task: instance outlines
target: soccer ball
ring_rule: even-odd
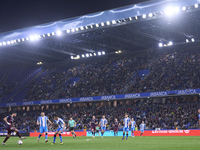
[[[22,145],[23,143],[20,139],[18,142],[19,145]]]

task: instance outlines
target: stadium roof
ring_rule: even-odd
[[[82,57],[82,55],[90,57],[98,54],[98,52],[109,54],[115,53],[117,51],[136,51],[168,47],[175,45],[179,45],[191,43],[198,43],[200,39],[199,34],[200,36],[200,0],[163,0],[161,1],[156,0],[128,6],[86,15],[68,19],[17,30],[3,33],[0,34],[0,64],[11,63],[18,63],[35,64],[38,62],[51,63],[60,62],[72,59],[87,59]]]

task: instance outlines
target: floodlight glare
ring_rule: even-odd
[[[18,43],[19,42],[22,40],[18,39]]]
[[[146,18],[146,14],[142,14],[144,15],[141,17]]]
[[[82,54],[82,58],[86,57],[84,56],[86,55]]]
[[[175,13],[179,13],[180,9],[179,7],[175,7],[174,10]]]
[[[93,25],[90,25],[91,28],[93,28]]]
[[[84,30],[84,27],[81,26],[80,29],[83,30]]]
[[[102,51],[102,55],[105,55],[105,51]]]
[[[3,45],[6,45],[6,42],[3,42]]]
[[[96,56],[96,53],[94,53],[94,56]]]
[[[71,60],[72,59],[75,57],[71,56]]]
[[[138,18],[136,15],[135,17],[136,21]]]
[[[130,22],[132,19],[130,16],[129,18]]]
[[[191,41],[194,42],[195,42],[194,38],[192,38]]]
[[[85,26],[86,29],[88,29],[88,26]]]
[[[10,43],[10,41],[7,41],[8,46]]]
[[[0,46],[2,46],[2,43],[0,43]]]
[[[174,45],[173,44],[173,42],[171,41],[167,44],[170,46]]]
[[[50,36],[50,33],[47,33],[47,36]]]
[[[55,34],[55,32],[52,32],[53,37]]]
[[[60,36],[61,34],[62,36],[62,33],[59,29],[57,32],[56,30],[56,34]]]
[[[14,41],[12,39],[11,44],[14,44]]]
[[[90,53],[90,56],[92,56],[92,53]]]
[[[34,37],[37,41],[38,39],[38,35],[35,35]]]
[[[159,47],[163,47],[163,43],[159,43]]]
[[[189,43],[189,41],[190,40],[186,39],[186,43]]]
[[[29,39],[27,36],[26,38],[27,42]]]
[[[96,24],[97,29],[99,26],[99,24]]]
[[[70,31],[75,32],[75,29],[74,28]]]
[[[79,31],[78,27],[77,29],[76,27],[76,31]]]
[[[185,11],[186,9],[186,7],[182,7],[182,10]]]
[[[43,37],[45,37],[45,34],[43,34]]]
[[[98,55],[101,55],[101,52],[98,52]]]
[[[86,57],[89,57],[89,54],[86,54]]]
[[[104,26],[104,22],[103,23],[102,21],[101,26]]]
[[[67,33],[70,33],[70,30],[68,28]]]
[[[77,55],[77,59],[81,58],[80,57],[80,55]]]
[[[22,37],[22,41],[25,41],[24,37],[23,39]]]
[[[151,13],[150,12],[148,16],[150,17],[153,17],[153,14]]]
[[[116,24],[116,21],[114,20],[112,20],[112,24]]]
[[[171,7],[167,7],[165,10],[165,15],[170,16],[174,15],[173,14],[173,8]]]
[[[197,8],[199,7],[198,4],[195,4],[194,7]]]
[[[110,23],[111,22],[107,21],[107,25],[110,25]]]

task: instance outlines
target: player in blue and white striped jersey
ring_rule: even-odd
[[[106,129],[107,121],[107,119],[105,119],[105,115],[104,114],[102,118],[99,123],[99,124],[101,127],[101,136],[103,139],[103,135]]]
[[[141,137],[144,132],[145,127],[146,129],[146,124],[145,126],[144,121],[142,121],[142,124],[140,126],[140,132],[141,130],[140,137]]]
[[[131,136],[134,137],[134,133],[136,125],[136,121],[135,123],[134,118],[132,118],[131,121]]]
[[[61,133],[64,131],[66,125],[64,121],[60,118],[59,118],[57,114],[55,114],[54,117],[54,124],[57,124],[58,126],[58,128],[54,135],[52,146],[53,145],[55,144],[56,136],[58,134],[59,134],[60,140],[60,144],[63,144]]]
[[[38,137],[38,143],[39,141],[39,140],[42,135],[42,133],[45,133],[45,143],[48,142],[48,138],[47,140],[48,136],[48,133],[47,135],[48,129],[47,123],[48,121],[51,125],[53,123],[48,119],[47,115],[46,117],[44,112],[41,112],[41,116],[39,117],[38,117],[37,121],[37,125],[40,125],[40,133]]]
[[[125,114],[125,117],[123,121],[124,126],[123,129],[123,136],[122,140],[124,140],[125,136],[125,131],[126,133],[126,141],[128,138],[129,127],[131,123],[130,117],[129,119],[128,114]]]

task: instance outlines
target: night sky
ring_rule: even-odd
[[[100,11],[107,10],[114,8],[142,2],[146,1],[148,0],[0,0],[0,33],[21,28],[32,26],[36,25],[50,22],[69,18],[72,17],[88,14]]]

